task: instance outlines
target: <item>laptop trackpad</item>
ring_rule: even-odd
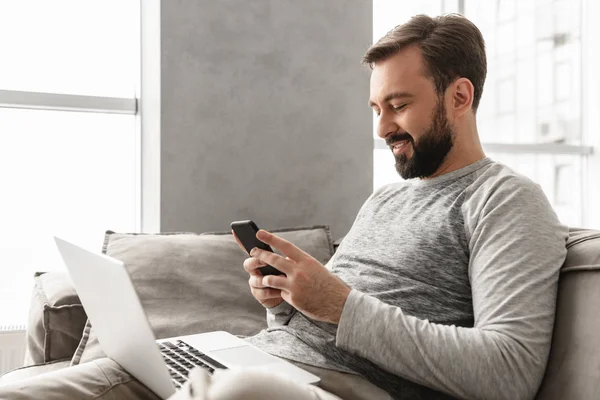
[[[208,354],[215,357],[214,358],[229,367],[237,367],[258,366],[277,362],[279,359],[252,346],[243,346],[234,348],[212,351]]]

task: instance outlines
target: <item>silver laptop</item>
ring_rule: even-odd
[[[55,237],[55,240],[81,301],[97,335],[103,351],[132,375],[163,399],[169,398],[186,381],[189,370],[197,366],[205,369],[211,374],[216,370],[249,367],[262,370],[269,374],[280,375],[302,384],[314,384],[320,381],[318,377],[292,364],[260,350],[234,335],[220,331],[156,340],[123,262],[102,254],[97,254]]]

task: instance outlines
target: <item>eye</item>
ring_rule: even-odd
[[[407,104],[403,104],[399,106],[392,106],[392,109],[395,111],[400,111],[405,108]]]

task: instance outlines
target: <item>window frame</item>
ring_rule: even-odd
[[[139,179],[138,201],[139,209],[139,223],[137,227],[139,232],[154,233],[161,231],[161,11],[161,0],[140,0],[140,54],[139,109],[137,121],[138,129],[139,150],[137,153],[140,159],[135,163],[138,167]]]
[[[53,93],[7,90],[0,90],[0,107],[5,108],[30,109],[40,110],[61,111],[95,112],[100,113],[112,113],[136,115],[138,110],[138,105],[137,98],[105,97]]]

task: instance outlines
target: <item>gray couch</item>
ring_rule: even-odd
[[[235,248],[231,235],[221,234],[192,235],[187,243],[184,236],[121,235],[108,232],[103,251],[132,264],[129,271],[158,337],[219,329],[225,329],[238,334],[253,334],[264,327],[264,311],[247,292],[247,278],[239,268],[228,268],[234,274],[226,276],[226,290],[206,293],[206,280],[188,288],[189,292],[181,294],[184,302],[190,302],[186,297],[191,292],[195,297],[193,307],[179,315],[159,309],[150,300],[156,293],[144,292],[164,279],[164,264],[150,268],[134,263],[140,259],[139,248],[154,249],[155,259],[146,259],[144,263],[157,264],[165,254],[173,254],[172,247],[176,246],[177,254],[201,247],[198,257],[218,254],[200,266],[205,275],[223,274],[223,268],[210,270],[211,266],[241,263],[245,255]],[[536,399],[600,399],[600,231],[571,229],[568,244],[568,254],[560,276],[555,328],[550,358],[545,377]],[[98,358],[103,355],[75,292],[66,276],[57,272],[37,275],[29,322],[26,366],[0,377],[0,384],[20,380]],[[325,263],[335,250],[327,227],[312,227],[295,230],[283,230],[282,235],[314,255]],[[168,273],[183,281],[191,279],[183,272],[174,272]],[[194,258],[187,254],[185,258],[169,261],[184,264]],[[232,295],[235,299],[229,304],[222,305]],[[198,275],[198,264],[190,268]],[[210,287],[219,286],[219,282],[213,280]]]

